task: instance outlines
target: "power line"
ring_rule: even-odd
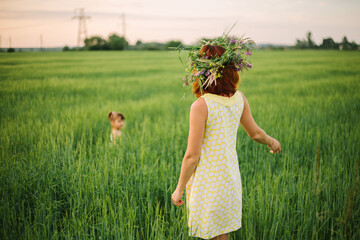
[[[79,10],[79,15],[73,17],[72,19],[79,19],[78,37],[78,47],[80,47],[80,45],[82,38],[81,36],[83,35],[83,39],[86,39],[87,37],[86,19],[90,19],[90,16],[85,16],[85,9],[83,8],[82,8],[75,9],[75,14],[76,14],[76,10]]]

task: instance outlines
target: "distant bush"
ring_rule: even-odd
[[[84,40],[84,49],[87,50],[125,50],[128,46],[129,45],[125,38],[119,36],[115,34],[113,34],[109,36],[108,40],[106,40],[100,36],[93,36]]]
[[[128,46],[129,45],[125,38],[123,37],[121,37],[115,34],[111,34],[113,35],[110,35],[108,40],[108,44],[111,50],[125,50]]]
[[[182,45],[182,42],[180,41],[172,41],[174,40],[167,42],[165,46],[167,50],[170,50],[176,48],[181,45]]]
[[[143,42],[140,40],[138,40],[135,45],[134,48],[134,50],[140,50],[142,48]]]
[[[86,38],[84,41],[85,47],[84,45],[85,50],[108,50],[109,48],[105,39],[104,39],[100,36],[93,36],[89,38]]]
[[[61,50],[64,51],[70,51],[71,49],[67,46],[63,46],[65,47]]]
[[[8,48],[7,51],[9,53],[15,52],[15,49],[13,48]]]
[[[335,42],[332,38],[325,38],[322,43],[319,47],[322,49],[339,49],[339,44]]]

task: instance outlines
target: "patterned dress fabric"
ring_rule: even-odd
[[[208,93],[200,97],[206,100],[208,111],[208,117],[206,123],[205,134],[203,140],[200,159],[197,166],[186,187],[186,201],[188,217],[189,235],[207,239],[226,233],[234,231],[241,227],[242,207],[242,192],[241,179],[236,149],[236,144],[237,132],[244,106],[243,98],[241,93],[238,91],[230,98]]]

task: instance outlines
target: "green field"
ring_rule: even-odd
[[[0,53],[1,124],[0,129],[1,163],[0,168],[0,239],[188,239],[185,204],[177,209],[171,202],[171,195],[176,186],[187,142],[189,110],[194,97],[190,92],[181,100],[184,93],[181,78],[184,71],[176,52],[119,52]],[[242,83],[239,88],[247,97],[255,120],[262,129],[282,143],[281,155],[271,155],[268,148],[251,140],[241,126],[238,134],[237,147],[243,190],[243,213],[242,228],[230,235],[230,239],[360,239],[360,182],[359,178],[360,140],[360,51],[264,51],[258,50],[253,56],[253,69],[241,75]],[[106,113],[111,110],[122,112],[127,117],[120,145],[110,145],[110,123]]]

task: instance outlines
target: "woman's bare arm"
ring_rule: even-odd
[[[190,110],[190,125],[187,149],[183,159],[180,176],[177,187],[172,196],[173,203],[178,206],[182,205],[184,203],[181,199],[182,196],[187,183],[195,170],[199,161],[201,152],[201,147],[205,131],[205,125],[207,118],[208,110],[204,99],[199,99],[193,103]]]
[[[268,145],[271,149],[271,153],[280,153],[281,149],[281,146],[279,142],[274,138],[273,138],[266,134],[266,132],[259,127],[254,120],[252,116],[249,104],[243,93],[241,93],[243,97],[244,105],[243,113],[240,122],[243,127],[247,133],[249,137],[257,142]]]

